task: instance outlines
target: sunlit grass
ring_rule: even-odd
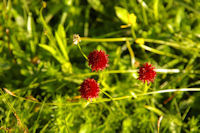
[[[119,1],[87,0],[83,1],[75,0],[50,0],[48,1],[4,0],[0,2],[0,86],[1,90],[0,115],[0,132],[27,132],[34,133],[39,132],[43,133],[48,132],[73,133],[113,133],[117,132],[128,133],[136,132],[139,133],[153,132],[168,133],[194,133],[199,132],[200,116],[198,113],[200,110],[199,106],[200,86],[199,44],[200,30],[200,1],[160,0],[126,0]],[[102,71],[92,72],[90,66],[88,66],[88,54],[94,50],[104,50],[109,56],[109,66]],[[99,83],[100,91],[98,98],[86,100],[81,98],[79,91],[80,85],[87,78],[93,78]],[[157,74],[153,83],[145,84],[138,80],[138,75],[139,67],[147,62],[153,65]],[[74,34],[79,34],[79,40],[74,44]]]

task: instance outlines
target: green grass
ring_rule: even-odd
[[[0,133],[8,132],[53,133],[154,133],[196,133],[200,132],[200,109],[199,105],[200,89],[200,2],[196,0],[109,0],[48,0],[46,3],[41,0],[0,0],[0,86],[1,90],[0,101]],[[105,50],[109,57],[109,67],[101,72],[92,72],[88,65],[87,61],[83,55],[87,55],[95,49]],[[90,101],[85,100],[80,98],[79,88],[84,79],[91,77],[98,81],[101,89],[99,97]],[[138,64],[142,64],[149,61],[156,68],[157,76],[154,82],[147,86],[137,79]],[[73,34],[79,34],[82,39],[78,46],[73,44]]]

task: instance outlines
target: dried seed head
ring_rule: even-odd
[[[77,45],[80,41],[81,42],[80,36],[78,34],[74,34],[73,37],[73,44]]]

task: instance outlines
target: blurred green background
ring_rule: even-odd
[[[0,85],[1,89],[0,102],[0,132],[58,133],[156,133],[160,131],[162,133],[196,133],[200,132],[200,92],[189,92],[191,88],[200,88],[200,17],[200,0],[194,0],[80,0],[0,0]],[[101,73],[92,72],[77,46],[73,44],[73,34],[78,34],[83,37],[80,45],[84,53],[87,55],[95,49],[104,49],[109,56],[109,67]],[[88,77],[96,79],[100,84],[101,91],[99,97],[91,102],[81,99],[79,92],[79,85]],[[148,62],[160,70],[155,80],[146,93],[145,86],[142,82],[137,80],[137,70],[139,65]],[[185,88],[189,91],[158,93],[156,91],[161,90],[178,89]],[[155,92],[154,94],[148,96],[148,92]]]

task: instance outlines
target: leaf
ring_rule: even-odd
[[[66,62],[66,60],[65,60],[60,56],[57,55],[57,52],[54,50],[55,49],[45,44],[39,44],[39,46],[51,53],[51,54],[56,60],[62,64]]]
[[[159,133],[161,122],[163,118],[163,116],[160,116],[157,122],[157,129],[158,131],[157,132]]]
[[[27,29],[29,36],[32,36],[32,29],[33,31],[32,22],[32,15],[33,14],[29,13],[27,23]]]
[[[15,94],[6,88],[3,88],[5,92],[9,94],[9,95],[16,96]]]
[[[185,8],[181,7],[177,9],[176,19],[175,22],[177,29],[180,29],[181,21],[183,20],[184,16],[184,9]]]
[[[67,44],[65,31],[63,25],[60,24],[58,27],[58,31],[57,29],[59,35],[61,38],[66,48],[66,44]]]
[[[9,70],[11,68],[11,64],[6,60],[2,58],[0,58],[0,72],[3,71]]]
[[[39,46],[51,53],[53,56],[56,54],[56,51],[51,47],[45,44],[39,44]]]
[[[134,27],[138,26],[137,25],[136,20],[137,18],[134,13],[129,14],[129,12],[124,8],[123,8],[116,6],[115,9],[116,14],[119,19],[123,22],[127,24],[129,24],[133,26]]]
[[[119,19],[123,22],[127,24],[128,24],[128,16],[129,14],[127,10],[123,8],[116,6],[115,9],[116,14]]]
[[[72,73],[72,66],[70,62],[67,62],[63,64],[62,65],[61,67],[63,72],[68,73]]]
[[[27,96],[26,99],[31,100],[37,102],[39,102],[37,99],[30,95],[31,96]]]
[[[131,133],[132,127],[132,119],[130,118],[125,118],[127,119],[123,120],[122,132],[127,133]]]
[[[149,110],[159,115],[160,117],[162,115],[163,117],[164,113],[162,111],[156,108],[151,106],[145,105],[144,107]]]
[[[154,12],[155,19],[158,20],[158,14],[159,16],[158,10],[159,4],[159,0],[154,0],[153,10]]]
[[[100,0],[88,0],[88,2],[92,7],[93,9],[100,12],[104,12],[104,6],[102,5]]]
[[[132,14],[129,14],[128,19],[128,23],[132,25],[133,27],[137,27],[137,23],[136,20],[137,18],[134,13],[130,13]]]
[[[63,54],[66,60],[68,61],[69,59],[66,49],[66,48],[60,36],[59,35],[57,31],[55,34],[57,42],[58,42],[59,47]]]
[[[89,133],[91,130],[91,123],[84,123],[86,124],[82,124],[80,129],[79,132],[80,133]]]

